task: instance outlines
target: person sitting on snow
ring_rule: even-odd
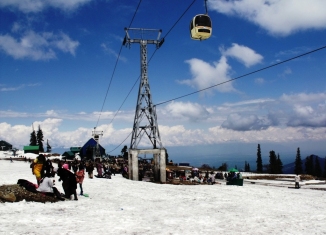
[[[48,173],[42,180],[41,178],[39,186],[36,190],[39,192],[46,193],[46,194],[51,196],[54,195],[60,200],[63,201],[65,200],[61,195],[57,188],[55,186],[54,188],[55,180],[51,177],[53,177],[55,173],[54,172],[52,173]]]
[[[111,176],[112,174],[108,167],[104,168],[104,171],[103,178],[111,179]]]

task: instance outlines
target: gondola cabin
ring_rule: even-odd
[[[197,40],[203,40],[207,39],[211,36],[212,32],[212,25],[210,17],[206,14],[201,14],[195,16],[190,23],[190,35],[192,39]]]

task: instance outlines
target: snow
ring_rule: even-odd
[[[220,232],[226,234],[326,234],[326,196],[325,191],[309,189],[309,184],[302,183],[302,188],[298,190],[288,188],[288,186],[294,186],[294,182],[286,181],[245,180],[244,186],[228,186],[221,180],[221,184],[209,185],[181,185],[159,184],[124,179],[121,175],[115,175],[111,179],[85,178],[83,186],[85,193],[89,194],[89,197],[79,196],[77,201],[72,200],[54,203],[38,203],[32,202],[0,203],[0,234],[211,234],[215,232]],[[7,184],[15,184],[18,179],[26,179],[36,183],[28,162],[0,160],[0,185]],[[56,182],[58,190],[63,192],[61,184],[56,175]],[[319,184],[317,188],[325,187],[325,184]]]

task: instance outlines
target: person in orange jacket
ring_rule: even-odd
[[[43,165],[44,165],[46,160],[44,155],[42,154],[40,154],[32,163],[32,173],[35,175],[38,185],[40,184],[40,180],[44,177],[44,172]]]

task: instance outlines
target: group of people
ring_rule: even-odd
[[[192,171],[192,175],[191,173],[192,178],[189,178],[190,181],[198,183],[206,183],[212,185],[216,183],[216,175],[213,171],[209,173],[207,170],[203,177],[203,175],[198,172],[200,171]],[[182,177],[180,178],[179,176],[180,180]],[[183,179],[184,181],[184,178]]]
[[[85,174],[84,170],[86,166],[81,162],[78,166],[78,168],[71,172],[71,167],[68,163],[59,161],[57,168],[54,168],[51,161],[45,158],[44,154],[40,154],[32,163],[30,166],[32,168],[32,172],[35,176],[37,181],[37,191],[47,194],[54,195],[60,200],[70,199],[73,194],[74,200],[78,200],[77,193],[77,183],[80,187],[80,195],[83,195],[83,188],[82,186]],[[55,181],[54,177],[56,173],[59,177],[59,181],[62,181],[62,187],[64,191],[64,194],[61,194],[55,186]]]
[[[230,181],[234,179],[242,179],[242,176],[240,172],[232,172],[234,171],[226,173],[225,172],[224,176],[227,181]]]
[[[58,161],[58,167],[55,168],[52,164],[51,160],[47,159],[44,154],[40,154],[30,165],[32,172],[35,176],[37,181],[37,191],[47,194],[51,194],[56,196],[60,200],[70,199],[73,195],[74,200],[78,200],[77,193],[77,189],[79,184],[80,191],[80,195],[84,195],[83,188],[83,183],[85,176],[85,170],[88,174],[88,178],[92,179],[94,175],[93,174],[95,168],[97,171],[97,175],[94,177],[101,178],[109,178],[110,180],[112,174],[114,175],[117,173],[122,173],[122,175],[128,175],[128,169],[126,164],[121,164],[116,161],[108,162],[107,160],[101,161],[98,158],[94,163],[92,160],[84,161],[85,160],[80,161],[76,160],[72,161]],[[61,194],[55,186],[55,182],[54,178],[56,173],[59,178],[59,182],[63,181],[62,182],[62,187],[65,194]]]

